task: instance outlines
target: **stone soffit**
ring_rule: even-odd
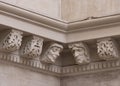
[[[2,40],[0,43],[0,49],[4,51],[9,51],[8,53],[0,51],[0,62],[3,62],[9,64],[15,65],[20,67],[29,69],[37,72],[41,72],[50,74],[61,77],[74,75],[81,74],[92,73],[104,71],[108,70],[119,69],[120,67],[120,60],[108,60],[109,58],[107,57],[110,57],[110,59],[117,58],[119,56],[117,51],[116,44],[113,39],[108,36],[116,36],[120,35],[120,14],[110,15],[111,16],[98,17],[94,18],[94,17],[87,18],[86,20],[82,20],[78,21],[70,22],[59,20],[58,20],[32,12],[28,10],[17,7],[0,1],[0,24],[3,25],[17,29],[19,31],[14,31],[14,29],[13,28],[10,32],[8,29],[8,33],[2,34],[6,37],[1,38]],[[21,59],[19,54],[14,54],[9,52],[16,50],[22,45],[20,53],[23,57],[28,57],[29,55],[32,59],[32,57],[39,56],[40,53],[41,55],[41,48],[43,40],[41,38],[49,39],[50,40],[59,42],[65,44],[71,44],[73,45],[70,45],[71,52],[76,60],[77,58],[77,53],[74,51],[79,47],[85,50],[84,53],[85,51],[84,59],[81,60],[84,62],[80,62],[77,60],[79,64],[88,62],[89,64],[87,65],[79,65],[67,66],[65,67],[53,65],[43,64],[40,61],[36,60],[30,60],[22,58]],[[89,62],[89,52],[86,45],[82,42],[73,44],[74,42],[90,40],[101,38],[103,38],[104,37],[108,37],[110,38],[97,40],[97,52],[98,56],[102,58],[102,60],[107,60],[102,62],[97,61],[97,62],[90,63]],[[32,34],[33,36],[24,39],[25,40],[23,44],[19,43],[21,42],[21,36],[22,32]],[[52,47],[62,48],[64,47],[58,44],[51,44],[50,49],[52,45]],[[53,61],[45,58],[44,62],[48,62],[51,63],[55,61],[53,59]],[[17,38],[13,38],[15,37],[19,38],[14,43],[13,41]],[[49,47],[45,50],[49,52]],[[14,36],[11,40],[10,36]],[[30,49],[26,49],[29,48],[26,46],[30,46]],[[29,41],[27,44],[26,39]],[[10,41],[10,46],[8,46],[8,45]],[[37,53],[33,51],[37,50]],[[59,54],[61,50],[59,50],[58,54]],[[46,56],[46,52],[44,53]],[[14,33],[13,35],[10,34]]]

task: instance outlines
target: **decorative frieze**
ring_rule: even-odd
[[[15,65],[23,68],[32,70],[38,72],[43,72],[44,70],[44,74],[45,73],[51,74],[59,76],[60,73],[61,75],[61,67],[59,66],[51,65],[43,64],[38,60],[30,60],[21,58],[19,57],[21,56],[12,54],[6,53],[0,53],[0,62],[5,61],[6,61],[7,64],[7,62]]]
[[[111,60],[119,58],[119,56],[116,42],[114,42],[116,41],[111,38],[103,38],[105,39],[101,39],[97,40],[97,52],[99,56],[100,59],[107,60]]]
[[[11,29],[12,30],[7,30],[1,31],[0,36],[0,49],[1,51],[5,51],[10,52],[18,50],[20,48],[22,40],[22,36],[23,32],[17,30]]]
[[[10,29],[12,30],[7,30],[1,31],[0,36],[0,62],[4,62],[14,64],[21,67],[31,69],[34,71],[42,72],[44,73],[51,74],[59,76],[69,76],[77,74],[81,74],[97,72],[109,70],[118,69],[120,68],[120,60],[114,60],[112,59],[117,59],[119,56],[119,51],[117,47],[117,43],[111,38],[106,38],[97,40],[97,45],[97,47],[95,46],[90,47],[92,54],[91,55],[90,53],[87,45],[83,42],[79,42],[68,44],[68,47],[66,47],[67,53],[69,53],[73,52],[72,53],[77,65],[76,66],[74,62],[70,64],[73,64],[73,66],[66,66],[65,68],[66,63],[63,68],[62,66],[64,65],[58,66],[56,66],[57,63],[55,63],[60,54],[63,49],[63,47],[61,44],[55,43],[49,43],[47,42],[45,40],[46,45],[48,44],[48,46],[44,46],[43,48],[43,38],[36,36],[24,36],[22,41],[22,36],[23,32],[16,30]],[[93,60],[95,58],[94,57],[98,58],[96,54],[97,54],[98,54],[99,58],[103,60],[94,60],[91,61],[91,56]],[[92,43],[96,44],[96,43],[92,42],[90,45],[88,40],[87,42],[89,46],[94,44]],[[37,58],[37,57],[41,59],[25,59],[28,58]],[[93,51],[92,50],[97,50],[97,53]],[[68,61],[70,59],[65,59],[65,61]],[[65,49],[63,54],[66,54]],[[110,61],[103,61],[104,60],[112,60]],[[17,52],[12,52],[12,51],[16,51]],[[21,57],[25,57],[26,58],[21,58]],[[72,50],[71,51],[71,52],[68,51]],[[95,53],[94,56],[93,53],[94,53]],[[69,54],[68,56],[68,58],[70,54]],[[52,65],[54,63],[56,64]],[[43,50],[41,49],[44,48]],[[65,58],[64,56],[63,58]],[[50,64],[48,64],[49,62]],[[4,52],[5,51],[7,52]]]
[[[99,72],[111,70],[120,69],[120,60],[114,60],[112,61],[95,62],[91,63],[88,65],[84,65],[80,66],[78,65],[70,66],[62,67],[62,76],[68,76],[82,74],[86,74]]]
[[[66,76],[76,75],[80,74],[78,75],[83,74],[94,73],[104,71],[118,69],[120,69],[120,60],[107,61],[97,62],[90,63],[89,65],[76,65],[63,67],[52,65],[44,64],[39,61],[31,60],[29,60],[21,58],[20,57],[19,55],[15,55],[7,53],[0,53],[0,62],[4,61],[4,62],[8,63],[8,62],[15,65],[26,69],[30,69],[30,70],[38,72],[42,72],[55,75],[63,77]]]
[[[39,37],[35,36],[27,36],[29,37],[24,37],[22,45],[20,51],[20,55],[23,57],[29,58],[33,58],[40,57],[42,51],[43,43],[43,39]]]
[[[81,42],[76,43],[70,44],[68,46],[72,52],[73,55],[77,64],[83,64],[90,63],[90,56],[88,48],[86,44]]]
[[[63,50],[63,46],[59,44],[55,43],[52,43],[46,48],[45,53],[44,51],[41,59],[42,62],[47,63],[55,63],[57,58],[60,56],[60,52]]]

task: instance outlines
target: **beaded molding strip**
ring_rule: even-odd
[[[79,65],[69,66],[70,67],[66,66],[68,67],[63,67],[62,70],[62,75],[65,76],[74,75],[79,74],[83,74],[92,73],[99,72],[103,71],[116,69],[120,69],[120,60],[115,60],[111,61],[107,61],[99,62],[91,63],[87,65],[77,66]]]
[[[120,60],[106,61],[96,62],[85,65],[78,65],[63,67],[53,65],[45,64],[44,64],[39,61],[35,60],[31,60],[20,58],[20,56],[11,54],[9,53],[0,53],[0,61],[5,61],[6,63],[6,61],[21,67],[26,69],[30,69],[34,71],[46,73],[61,77],[75,75],[85,74],[99,72],[103,71],[116,69],[120,69]]]
[[[26,68],[30,69],[34,68],[34,72],[35,71],[41,72],[48,73],[55,75],[58,75],[58,77],[61,73],[61,68],[62,67],[53,65],[45,64],[41,63],[40,61],[27,59],[21,58],[19,57],[21,56],[11,54],[9,53],[0,53],[0,60],[3,61],[7,61],[13,64],[17,64],[19,67],[21,64],[22,67],[26,69]]]

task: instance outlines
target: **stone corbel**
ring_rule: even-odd
[[[97,52],[100,59],[105,60],[111,60],[119,58],[119,53],[117,48],[117,44],[115,40],[111,38],[105,38],[97,40]]]
[[[10,52],[18,50],[20,48],[22,40],[22,36],[23,32],[17,30],[11,29],[12,30],[7,30],[1,31],[0,36],[0,50],[3,51]]]
[[[41,58],[41,61],[45,63],[51,63],[51,64],[55,63],[57,58],[60,56],[60,52],[63,50],[63,46],[59,44],[55,43],[51,43],[48,47],[47,46],[44,53],[43,51],[43,54]]]
[[[90,56],[88,48],[86,44],[82,42],[77,42],[79,43],[73,43],[68,45],[68,46],[72,53],[75,59],[76,63],[77,64],[82,65],[80,64],[85,64],[90,63]]]
[[[22,57],[29,58],[35,58],[40,56],[42,51],[43,41],[43,39],[39,37],[35,36],[26,36],[28,37],[24,37],[22,45],[20,50],[20,54]]]

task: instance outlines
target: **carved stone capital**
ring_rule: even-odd
[[[55,63],[57,58],[60,56],[60,52],[63,50],[63,46],[59,44],[55,43],[52,43],[46,48],[45,53],[44,51],[41,59],[42,62],[49,63]]]
[[[110,60],[117,59],[119,57],[118,52],[117,45],[115,41],[116,40],[114,40],[111,38],[103,38],[105,39],[101,39],[97,40],[97,52],[100,58],[101,59],[106,60]]]
[[[0,39],[1,37],[0,46],[0,50],[10,52],[17,50],[20,48],[22,40],[22,36],[23,32],[16,30],[10,29],[12,30],[5,30],[0,33]]]
[[[40,56],[42,51],[43,41],[43,39],[39,37],[33,36],[26,36],[28,37],[24,37],[22,47],[21,45],[20,53],[22,57],[31,58],[35,58]]]
[[[68,46],[72,52],[73,55],[77,64],[85,64],[90,62],[90,57],[88,48],[86,44],[82,42],[77,43],[69,44]]]

